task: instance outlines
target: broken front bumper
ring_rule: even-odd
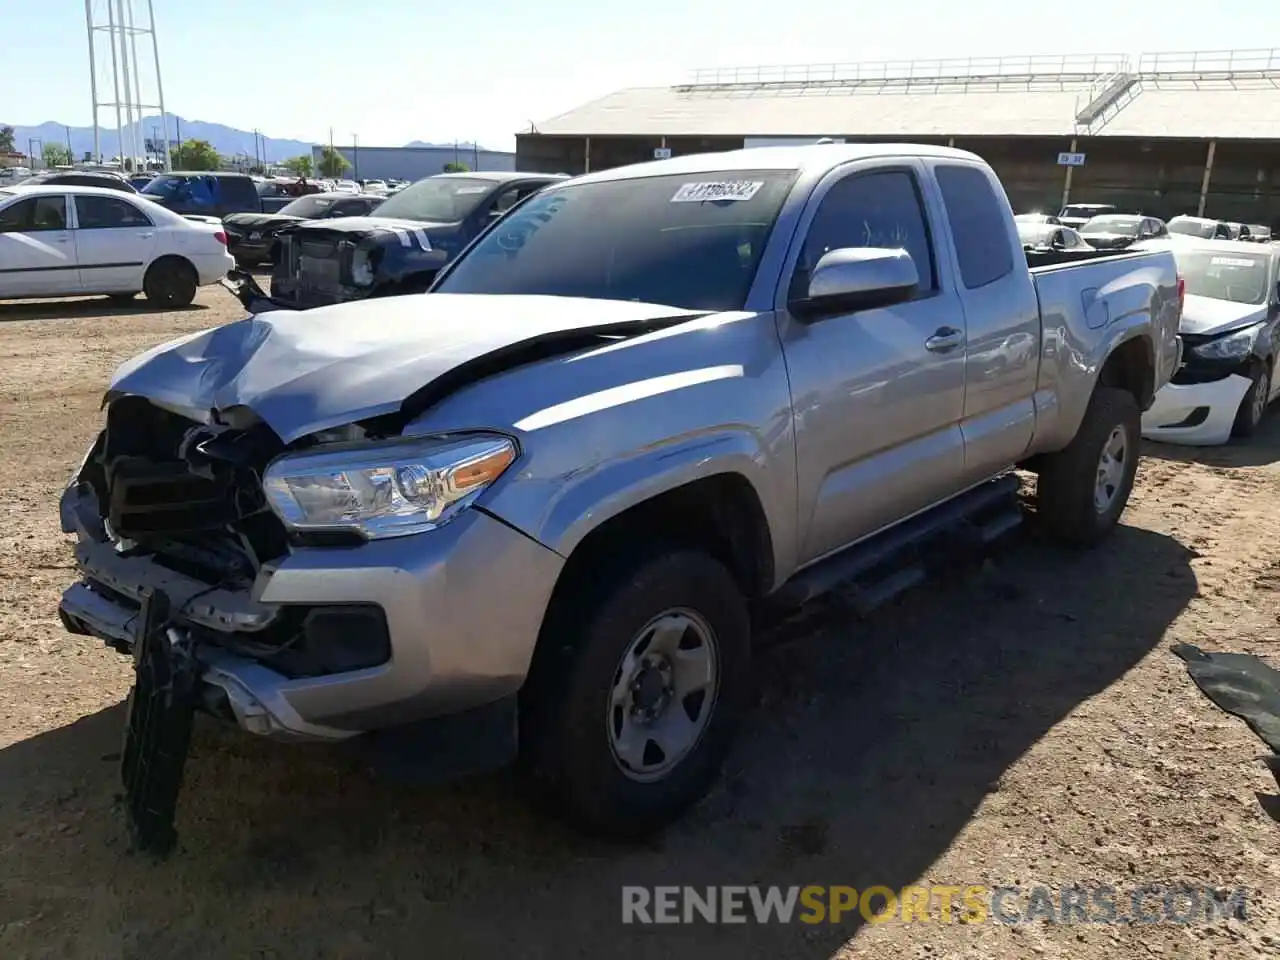
[[[1229,440],[1239,407],[1251,383],[1250,379],[1239,374],[1230,374],[1224,378],[1207,382],[1183,384],[1167,384],[1156,393],[1153,404],[1142,416],[1142,435],[1154,441],[1196,446],[1219,445]]]
[[[172,602],[171,626],[196,641],[202,668],[202,705],[254,733],[286,739],[343,740],[361,733],[458,713],[506,698],[522,686],[545,609],[564,560],[554,553],[478,510],[469,510],[439,529],[422,534],[341,547],[303,547],[263,568],[251,589],[226,589],[174,572],[147,555],[122,554],[105,538],[92,490],[78,484],[67,489],[62,502],[63,530],[80,535],[75,557],[82,579],[65,590],[59,611],[67,628],[129,648],[136,642],[142,600],[150,591],[163,590]],[[293,677],[269,666],[270,657],[246,652],[289,608],[316,611],[337,605],[376,607],[385,619],[389,655],[375,667]],[[361,636],[343,638],[359,644]]]

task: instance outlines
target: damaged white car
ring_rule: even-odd
[[[1280,387],[1275,377],[1276,327],[1280,312],[1280,249],[1236,241],[1198,240],[1167,244],[1174,252],[1187,293],[1179,331],[1183,343],[1182,364],[1169,384],[1162,388],[1142,420],[1143,435],[1151,440],[1190,445],[1218,445],[1234,437],[1248,437],[1256,430]]]

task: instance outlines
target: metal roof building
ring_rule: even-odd
[[[401,179],[413,181],[441,173],[450,163],[460,163],[470,170],[497,171],[510,171],[515,169],[515,153],[471,148],[433,147],[394,147],[334,144],[334,150],[346,158],[349,166],[343,175],[350,178],[371,179]],[[312,147],[313,162],[317,169],[326,145],[316,145]]]
[[[1273,222],[1280,209],[1280,50],[1147,54],[1137,58],[1114,54],[730,68],[696,71],[684,84],[624,89],[541,123],[517,137],[517,163],[521,168],[578,172],[646,160],[658,155],[733,149],[787,138],[948,142],[982,154],[997,168],[1017,206],[1056,207],[1065,197],[1126,204],[1160,216],[1203,211],[1227,219]],[[1080,166],[1059,165],[1059,154],[1073,154]]]

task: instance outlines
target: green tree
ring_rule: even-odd
[[[73,157],[70,150],[63,144],[53,142],[42,145],[42,158],[47,168],[71,165]]]
[[[186,140],[179,146],[171,148],[171,160],[173,169],[194,171],[203,170],[217,170],[220,166],[220,158],[216,150],[207,140]]]
[[[471,171],[467,164],[455,161],[447,163],[443,166],[443,173],[463,173]]]
[[[321,155],[317,166],[319,174],[328,178],[337,178],[351,165],[347,158],[334,148],[326,146],[321,149]]]
[[[308,177],[312,175],[314,168],[313,159],[311,155],[304,154],[296,157],[290,158],[283,162],[283,166],[292,174],[299,177]]]
[[[10,153],[15,151],[15,131],[12,126],[4,125],[0,125],[0,153]]]

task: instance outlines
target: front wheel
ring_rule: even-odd
[[[1056,538],[1073,543],[1090,544],[1099,541],[1116,526],[1130,496],[1135,479],[1139,454],[1140,412],[1134,397],[1126,390],[1099,386],[1094,392],[1076,436],[1064,450],[1042,457],[1037,488],[1037,520],[1044,529]]]
[[[1251,384],[1242,400],[1233,425],[1232,436],[1239,438],[1245,438],[1253,435],[1261,423],[1267,411],[1271,386],[1271,366],[1266,360],[1256,360],[1251,373]]]
[[[526,761],[556,811],[587,832],[620,837],[640,836],[668,824],[704,795],[715,779],[750,693],[750,627],[745,599],[726,567],[706,554],[682,550],[621,567],[602,581],[597,575],[583,580],[593,584],[549,619],[540,643],[550,645],[531,688],[526,719]]]

